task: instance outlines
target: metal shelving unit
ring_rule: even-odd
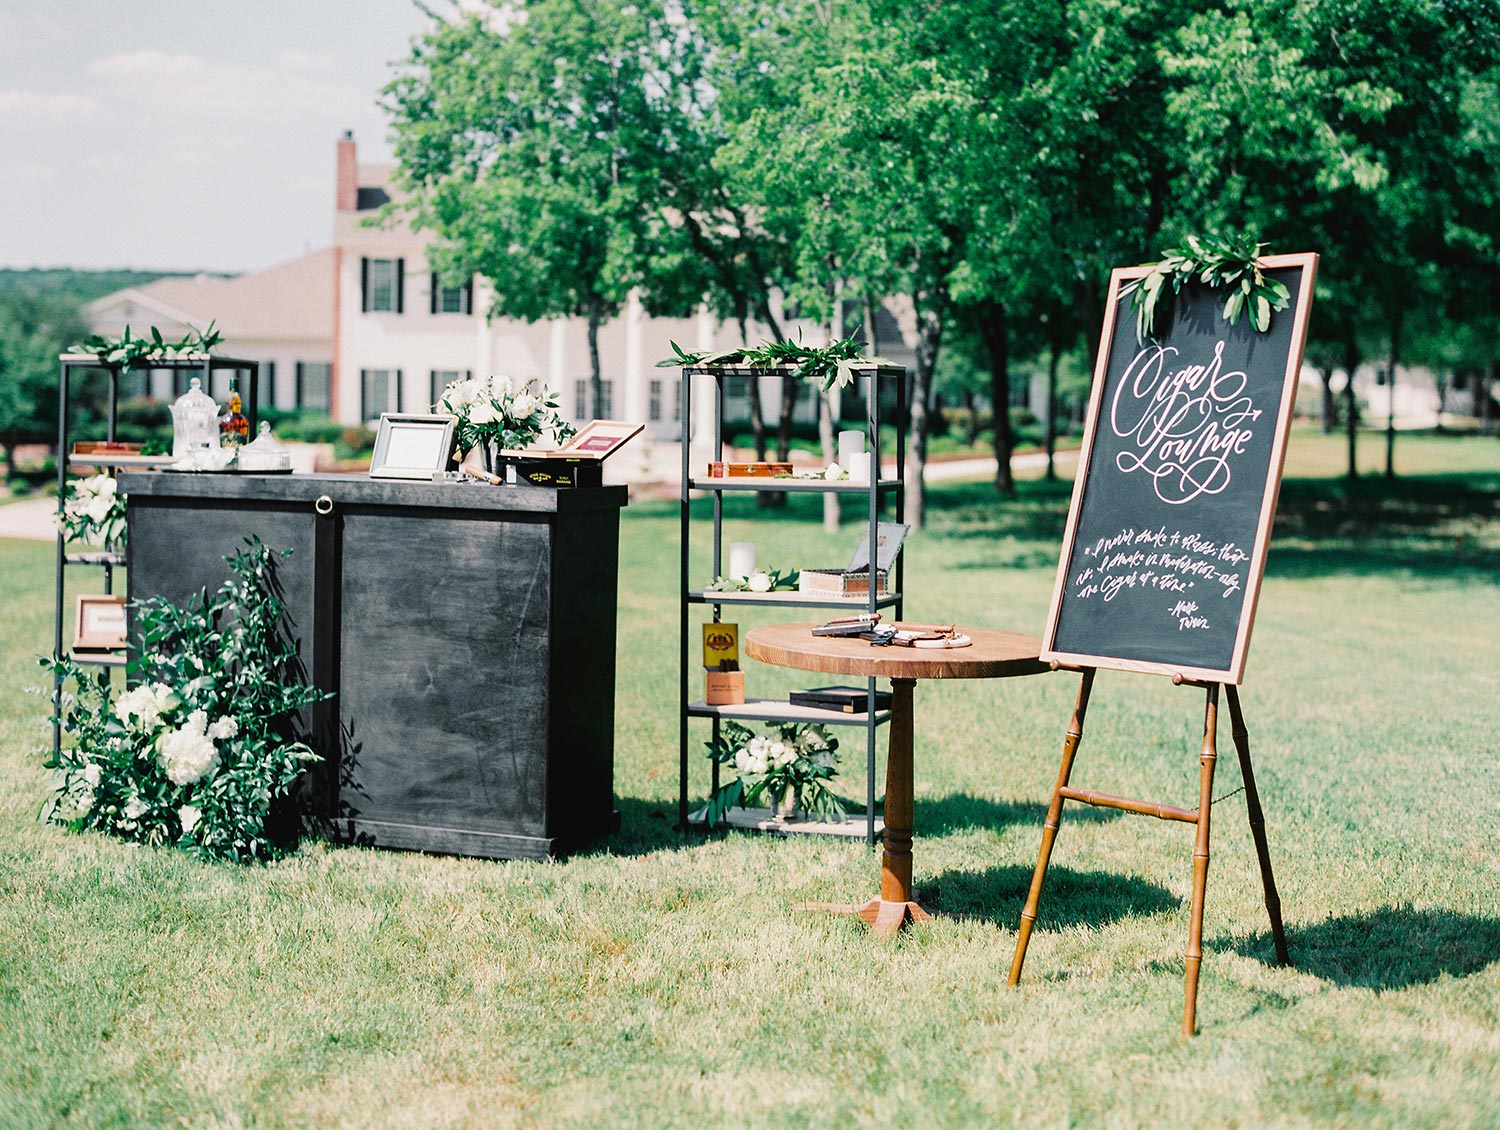
[[[120,379],[128,370],[120,363],[109,363],[92,354],[64,354],[60,355],[57,461],[57,504],[60,517],[64,503],[65,486],[70,468],[140,468],[149,462],[139,457],[124,456],[113,461],[109,455],[72,455],[71,390],[76,377],[103,372],[107,383],[105,423],[107,442],[117,438]],[[102,570],[102,594],[111,595],[115,589],[115,570],[128,566],[128,553],[110,549],[68,551],[64,533],[58,532],[55,575],[54,657],[63,657],[66,619],[65,592],[67,566],[83,566]],[[201,375],[203,388],[207,391],[213,371],[230,370],[247,373],[248,398],[244,411],[253,434],[255,429],[259,362],[207,354],[195,354],[149,360],[150,369],[180,371]],[[108,678],[107,668],[124,666],[125,658],[119,654],[67,654],[77,663],[101,667],[100,678]],[[54,676],[53,715],[58,717],[61,698],[61,676]],[[61,742],[61,723],[53,721],[53,751],[59,750]]]
[[[838,827],[822,824],[775,826],[775,831],[841,835],[861,834],[870,845],[876,841],[876,731],[889,720],[889,710],[876,710],[876,679],[866,679],[867,708],[859,714],[797,706],[786,700],[756,699],[730,706],[712,706],[691,698],[690,683],[701,664],[693,663],[693,609],[705,605],[712,622],[720,622],[726,608],[784,608],[804,618],[811,609],[874,611],[892,609],[897,620],[903,614],[904,554],[897,557],[886,594],[876,591],[877,527],[882,520],[903,521],[905,502],[906,373],[902,367],[868,365],[857,367],[857,388],[864,395],[867,450],[872,452],[869,483],[787,479],[724,478],[695,475],[691,457],[694,382],[708,386],[706,393],[714,398],[712,461],[723,461],[725,404],[729,381],[783,376],[780,370],[717,366],[689,366],[682,371],[682,474],[680,532],[680,616],[679,827],[690,828],[690,727],[695,719],[707,719],[716,741],[723,719],[754,722],[795,721],[864,728],[866,752],[866,802],[863,821]],[[724,566],[723,511],[725,494],[767,492],[831,494],[865,498],[870,551],[868,594],[862,600],[793,592],[768,593],[722,592],[693,587],[691,551],[693,540],[691,505],[695,491],[712,499],[711,579],[722,575]],[[894,476],[884,479],[879,425],[883,391],[891,395],[896,420]],[[750,816],[731,821],[734,827],[770,829],[769,823]],[[710,793],[720,786],[717,763],[710,768]]]

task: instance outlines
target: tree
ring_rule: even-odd
[[[642,193],[648,178],[641,159],[660,133],[658,111],[648,80],[665,17],[658,4],[605,0],[532,0],[522,3],[493,0],[490,11],[438,22],[415,42],[404,71],[386,87],[386,107],[392,115],[399,183],[410,195],[402,206],[416,227],[440,236],[430,255],[435,269],[455,277],[478,271],[494,286],[491,313],[533,321],[560,315],[587,319],[593,408],[599,415],[603,395],[597,332],[643,279],[640,251],[647,215]]]
[[[0,450],[4,455],[9,478],[17,476],[16,447],[25,442],[44,442],[56,436],[58,355],[85,333],[75,305],[68,297],[11,292],[0,294]]]

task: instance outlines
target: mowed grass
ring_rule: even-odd
[[[853,921],[794,910],[797,901],[863,901],[875,892],[879,856],[858,843],[734,834],[683,838],[673,829],[677,796],[677,507],[639,501],[623,519],[615,785],[625,824],[617,837],[557,863],[485,862],[305,843],[290,859],[257,869],[215,866],[37,823],[47,790],[35,654],[51,647],[51,547],[0,540],[0,1125],[613,1127],[1127,1125],[1500,1125],[1500,747],[1500,441],[1402,435],[1396,483],[1337,480],[1341,439],[1297,432],[1242,694],[1295,966],[1275,966],[1234,757],[1220,756],[1197,1039],[1178,1039],[1191,872],[1191,828],[1098,810],[1068,809],[1020,989],[1005,980],[1077,677],[918,685],[915,878],[946,915],[882,942]],[[934,488],[931,523],[908,543],[908,616],[1039,631],[1051,589],[1068,486],[1030,482],[1007,504],[982,483]],[[1149,677],[1100,673],[1074,783],[1187,806],[1195,804],[1203,693]],[[858,533],[821,534],[816,499],[767,520],[748,499],[729,500],[729,536],[756,540],[762,565],[841,564]],[[754,666],[750,693],[772,694],[799,683],[794,674]],[[843,792],[863,797],[863,748],[849,746]],[[694,795],[707,786],[694,730]]]

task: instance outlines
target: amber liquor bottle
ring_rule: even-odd
[[[231,377],[227,411],[219,419],[220,447],[240,447],[248,442],[249,434],[248,418],[242,413],[242,401],[237,385],[237,378]]]

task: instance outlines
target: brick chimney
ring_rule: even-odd
[[[336,210],[342,212],[352,212],[356,210],[357,202],[358,176],[356,154],[356,146],[352,130],[346,130],[337,143],[336,174]]]

